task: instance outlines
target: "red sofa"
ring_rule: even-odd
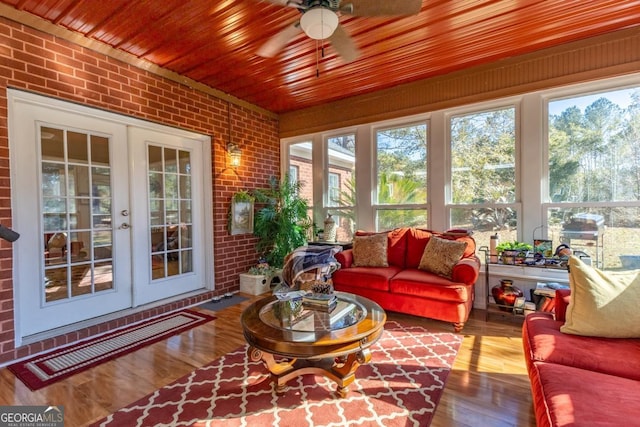
[[[479,259],[475,254],[476,246],[475,241],[468,233],[454,230],[442,233],[414,228],[400,228],[388,232],[387,253],[388,267],[353,267],[353,250],[346,250],[336,254],[336,258],[341,265],[340,269],[333,273],[332,279],[335,290],[357,294],[373,300],[386,310],[426,317],[453,323],[456,333],[462,329],[472,308],[474,299],[474,286],[478,276],[480,265]],[[451,279],[418,269],[425,247],[432,236],[468,242],[461,260],[454,266]],[[361,235],[374,234],[359,232],[355,236]]]
[[[557,426],[640,426],[640,339],[600,338],[561,333],[560,328],[565,323],[565,315],[570,297],[570,290],[556,291],[555,306],[556,319],[551,313],[533,313],[526,317],[522,328],[524,352],[531,385],[535,415],[538,427]]]

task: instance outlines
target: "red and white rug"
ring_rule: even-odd
[[[73,344],[67,347],[57,349],[11,365],[7,367],[28,387],[32,390],[36,390],[80,372],[148,345],[215,319],[215,317],[199,312],[188,310],[183,310],[143,321],[103,335]]]
[[[95,426],[291,426],[429,426],[462,340],[461,336],[451,333],[432,333],[420,326],[407,326],[395,321],[387,321],[383,335],[373,347],[371,363],[360,366],[345,398],[338,398],[335,383],[323,377],[307,375],[290,380],[285,394],[276,395],[267,370],[260,362],[251,362],[246,355],[247,346],[243,346],[99,421]]]

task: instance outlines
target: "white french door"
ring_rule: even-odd
[[[203,161],[203,141],[192,134],[155,126],[156,130],[113,120],[113,116],[83,107],[69,106],[61,102],[23,95],[10,98],[10,137],[12,181],[13,226],[22,235],[14,244],[14,280],[17,341],[25,337],[200,289],[205,287],[205,237]]]
[[[203,287],[204,268],[203,231],[202,179],[203,171],[202,158],[199,154],[200,141],[146,129],[129,128],[130,154],[135,161],[132,171],[132,211],[137,219],[133,236],[133,250],[137,258],[133,266],[134,282],[134,304],[139,305],[195,290]]]

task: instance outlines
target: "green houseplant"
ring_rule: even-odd
[[[501,258],[504,264],[516,264],[518,258],[524,258],[527,252],[533,250],[533,246],[527,243],[516,241],[506,241],[501,243],[496,246],[496,251]]]
[[[258,205],[262,205],[256,213],[254,233],[259,239],[257,246],[257,250],[267,261],[269,265],[279,268],[283,267],[285,256],[297,248],[307,244],[307,230],[313,226],[312,220],[308,216],[308,202],[300,196],[302,182],[291,182],[287,173],[283,180],[279,181],[276,177],[270,177],[269,188],[253,190],[253,194]]]

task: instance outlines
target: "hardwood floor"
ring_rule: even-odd
[[[71,427],[82,426],[98,420],[116,410],[127,405],[245,343],[239,321],[242,310],[258,297],[246,295],[249,299],[239,304],[216,312],[217,319],[213,321],[109,362],[34,392],[28,389],[5,368],[0,369],[0,405],[64,405],[65,425]],[[484,312],[475,311],[463,330],[464,340],[432,423],[432,427],[501,426],[535,426],[529,384],[523,355],[520,325],[494,316],[486,323]],[[450,324],[411,316],[388,313],[388,319],[400,319],[404,322],[426,326],[433,331],[453,331]]]

